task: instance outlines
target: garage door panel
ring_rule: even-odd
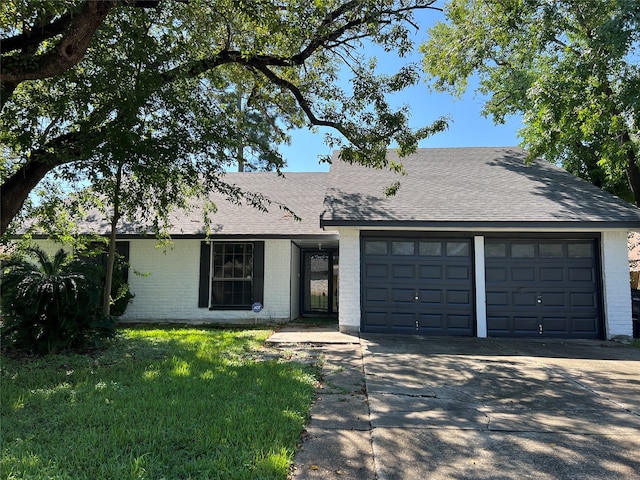
[[[597,317],[585,317],[575,316],[573,320],[574,332],[579,333],[581,332],[588,333],[592,332],[594,328],[597,323],[598,319]]]
[[[525,307],[527,308],[536,306],[537,302],[537,296],[536,292],[513,292],[512,297],[512,303],[513,307]]]
[[[573,282],[593,282],[594,276],[593,268],[589,267],[583,267],[581,268],[570,268],[568,273],[569,279]]]
[[[563,316],[553,317],[555,316],[543,316],[543,321],[544,331],[547,335],[552,334],[559,334],[557,333],[568,334],[569,332],[569,326],[570,322],[567,322],[567,318]]]
[[[543,282],[566,282],[565,275],[565,268],[540,267],[540,280]]]
[[[581,293],[579,292],[570,293],[570,301],[571,305],[575,308],[583,307],[590,308],[595,308],[597,305],[597,300],[595,294],[592,292]]]
[[[365,266],[365,275],[369,278],[388,278],[388,265],[384,264],[370,264]]]
[[[535,268],[529,267],[512,267],[511,270],[511,278],[512,282],[530,282],[535,281],[536,277],[536,272]]]
[[[488,330],[492,332],[493,335],[510,335],[512,330],[510,321],[510,317],[506,316],[487,316],[487,326]]]
[[[406,279],[404,278],[415,279],[415,265],[392,265],[392,279]]]
[[[415,329],[415,314],[411,312],[403,313],[405,312],[393,312],[391,315],[392,322],[392,326],[396,328],[406,328]]]
[[[574,240],[560,239],[485,239],[487,322],[488,335],[513,336],[545,335],[561,338],[600,338],[602,327],[601,306],[599,293],[598,270],[595,239]]]
[[[419,268],[419,274],[418,279],[423,280],[438,280],[443,279],[442,274],[443,269],[442,266],[430,265],[421,265],[417,268]]]
[[[508,273],[507,267],[489,267],[487,266],[485,271],[486,283],[490,284],[494,282],[504,282],[508,279],[507,271]]]
[[[434,305],[441,305],[443,302],[443,290],[421,290],[417,293],[419,293],[419,299],[420,303]]]
[[[452,330],[467,330],[471,327],[472,317],[469,315],[458,315],[452,314],[448,316],[449,333],[453,333]]]
[[[391,288],[391,301],[396,304],[406,304],[413,305],[415,298],[415,292],[413,289]]]
[[[368,302],[378,302],[387,303],[389,300],[388,293],[388,289],[384,288],[370,288],[365,289],[364,299]]]
[[[443,314],[418,314],[419,322],[419,327],[422,327],[424,329],[433,329],[442,330],[445,326],[444,321],[445,319]]]
[[[367,323],[371,327],[382,327],[387,328],[387,312],[380,312],[370,311],[365,314]]]
[[[466,266],[448,266],[446,269],[446,278],[449,280],[462,280],[467,281],[471,280],[471,270],[470,266],[464,265]]]
[[[362,327],[364,331],[381,331],[380,314],[384,311],[386,318],[385,328],[387,332],[445,335],[450,331],[460,334],[473,335],[475,329],[473,301],[473,274],[471,238],[438,238],[410,237],[369,238],[363,235],[362,246]],[[372,318],[370,312],[378,312]]]
[[[471,306],[471,293],[467,290],[448,290],[446,293],[447,305],[458,305]]]
[[[510,306],[509,299],[510,292],[504,291],[495,291],[491,292],[487,292],[486,297],[487,303],[495,307],[506,307]]]
[[[538,317],[521,315],[517,315],[513,317],[513,329],[516,334],[520,336],[534,334],[538,334],[539,329],[538,328]]]
[[[565,308],[568,304],[566,296],[564,292],[542,292],[541,296],[541,305],[544,307],[560,307]]]

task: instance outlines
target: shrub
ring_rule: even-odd
[[[0,330],[6,345],[8,343],[20,349],[41,353],[49,353],[60,350],[84,348],[97,339],[111,334],[115,328],[113,320],[104,316],[101,309],[102,289],[99,270],[94,266],[81,261],[72,259],[62,248],[51,258],[39,247],[32,247],[27,250],[28,257],[35,257],[35,264],[24,257],[13,257],[4,263],[2,270],[2,277],[0,306],[3,318]]]
[[[114,269],[112,281],[111,294],[112,302],[110,312],[113,317],[119,317],[124,314],[129,304],[135,296],[130,290],[129,286],[124,277],[122,265],[118,264]],[[104,276],[101,283],[104,284]]]

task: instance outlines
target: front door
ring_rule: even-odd
[[[332,250],[304,250],[302,254],[302,270],[303,274],[302,285],[302,314],[321,315],[331,315],[337,312],[338,268],[338,255],[336,251]]]

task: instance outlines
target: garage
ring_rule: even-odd
[[[320,225],[338,232],[341,264],[339,278],[339,329],[344,332],[400,333],[451,336],[610,339],[633,334],[627,241],[627,232],[640,230],[640,209],[541,159],[532,160],[526,151],[514,147],[449,149],[420,149],[404,158],[397,150],[389,150],[383,168],[368,168],[342,161],[338,153],[333,157]]]
[[[475,334],[472,242],[470,238],[441,238],[429,236],[412,236],[384,237],[363,235],[361,247],[362,257],[361,280],[362,284],[361,313],[361,331],[376,333],[395,333],[433,335],[462,335],[471,336]]]
[[[486,238],[485,245],[487,319],[487,332],[489,336],[538,337],[597,339],[602,338],[603,328],[599,282],[598,243],[596,238],[576,239]]]

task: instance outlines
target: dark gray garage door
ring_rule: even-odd
[[[562,240],[546,239],[485,239],[487,316],[487,327],[489,336],[584,338],[593,339],[600,338],[602,330],[599,292],[597,244],[595,239]]]
[[[362,264],[361,276],[362,286],[362,313],[361,326],[363,331],[383,333],[405,333],[439,335],[475,335],[475,325],[473,291],[472,245],[470,238],[416,238],[408,237],[386,238],[362,236]]]

